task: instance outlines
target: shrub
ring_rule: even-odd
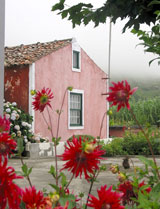
[[[77,138],[81,137],[83,140],[84,138],[89,140],[89,141],[94,139],[96,138],[90,135],[74,135],[75,138]],[[72,140],[73,138],[73,136],[72,136],[67,140]]]
[[[26,113],[21,109],[18,108],[16,102],[11,103],[9,102],[5,102],[4,105],[4,115],[5,115],[7,119],[9,119],[11,123],[10,126],[10,133],[15,140],[21,139],[23,140],[22,142],[24,146],[27,142],[34,142],[33,138],[32,140],[33,134],[32,129],[32,125],[31,125],[33,120],[32,116],[31,116],[27,113]]]
[[[152,154],[148,148],[148,143],[146,139],[142,133],[141,132],[135,133],[134,133],[127,131],[126,130],[125,135],[123,138],[114,138],[112,141],[102,145],[104,150],[106,151],[106,155],[105,156],[125,155],[145,155],[147,156]],[[154,154],[156,155],[160,155],[160,133],[156,128],[155,130],[151,128],[146,130],[146,133],[150,139]]]

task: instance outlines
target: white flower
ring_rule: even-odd
[[[21,113],[21,110],[18,110],[19,113]]]
[[[12,121],[16,120],[16,116],[15,115],[11,115],[11,120],[14,120]]]
[[[16,114],[16,119],[18,120],[20,116],[18,115],[20,114]]]
[[[20,126],[19,125],[15,125],[14,128],[15,129],[18,131],[20,130]]]
[[[28,141],[28,139],[26,138],[24,140],[26,144]]]
[[[31,124],[27,124],[28,128],[32,128],[32,125]]]
[[[18,111],[14,110],[11,112],[17,114],[17,112]]]
[[[24,136],[24,139],[27,139],[27,136]]]
[[[18,104],[16,102],[12,102],[12,105],[15,106]]]
[[[27,125],[26,122],[23,121],[22,124],[22,126],[26,126]]]
[[[7,120],[8,118],[9,120],[10,116],[9,114],[5,114]]]
[[[17,136],[21,137],[19,136],[21,136],[21,131],[17,131]]]
[[[6,110],[7,113],[10,113],[11,111],[10,107],[9,109],[8,107]]]
[[[16,133],[14,132],[13,131],[11,135],[13,136],[11,137],[16,137]]]

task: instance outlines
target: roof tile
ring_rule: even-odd
[[[25,45],[21,44],[20,46],[9,47],[5,47],[5,59],[4,63],[5,67],[10,67],[16,65],[22,65],[31,64],[42,57],[47,55],[71,43],[72,39],[67,39],[63,40],[58,40],[51,42],[41,43],[39,42],[35,44]]]

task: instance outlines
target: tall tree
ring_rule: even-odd
[[[127,19],[127,23],[123,26],[123,33],[126,29],[130,28],[134,29],[131,31],[138,36],[141,41],[142,39],[145,51],[154,53],[160,55],[160,0],[104,0],[104,5],[96,9],[95,9],[91,3],[87,4],[81,3],[72,6],[68,8],[65,4],[66,0],[59,0],[59,2],[52,6],[52,11],[59,11],[58,14],[62,15],[62,19],[67,18],[72,21],[73,27],[82,24],[86,25],[91,22],[95,23],[95,27],[101,23],[105,23],[108,17],[112,17],[112,22],[115,23],[118,18],[122,19]],[[140,29],[141,24],[146,24],[150,26],[153,25],[150,32],[144,31]],[[160,57],[157,58],[160,59]]]

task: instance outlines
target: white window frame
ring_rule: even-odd
[[[74,89],[71,91],[68,90],[68,129],[84,129],[84,90]],[[73,93],[82,94],[82,125],[80,126],[70,126],[70,94]]]
[[[77,72],[81,72],[81,49],[77,42],[75,38],[73,38],[72,41],[72,71]],[[79,68],[74,68],[73,65],[73,53],[74,51],[79,52]]]

